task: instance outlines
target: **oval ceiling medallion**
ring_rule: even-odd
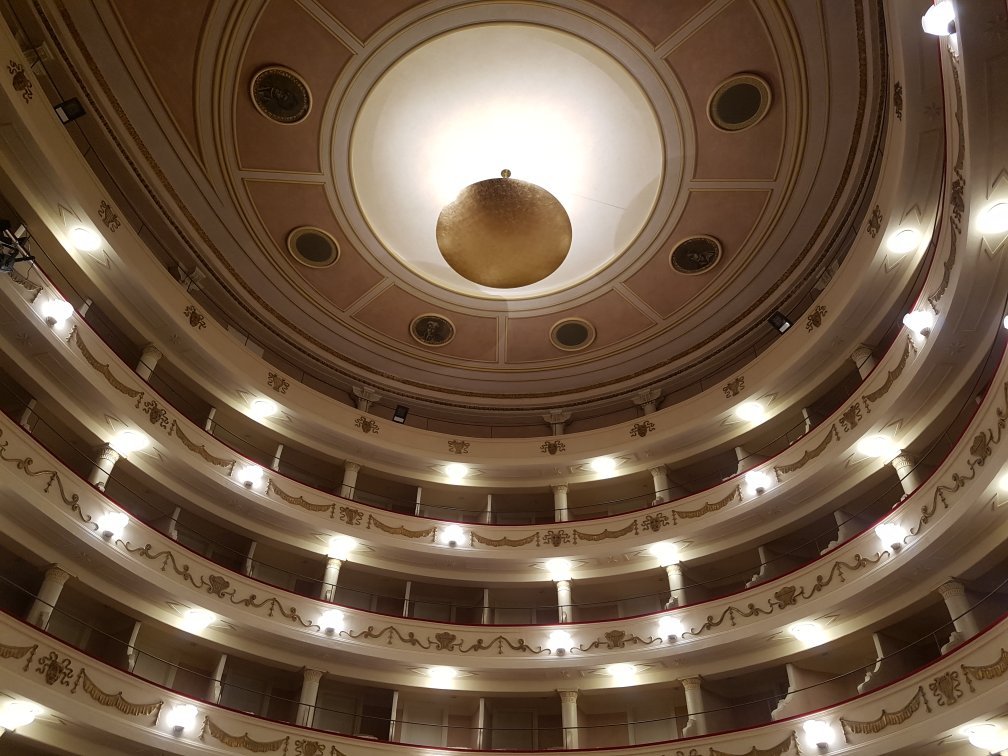
[[[712,124],[723,130],[736,131],[747,128],[757,123],[766,115],[771,103],[771,91],[767,82],[760,77],[750,74],[741,74],[732,77],[721,84],[715,91],[710,100],[708,107],[708,114]]]
[[[570,249],[573,234],[570,219],[562,204],[550,193],[537,185],[510,177],[510,171],[505,169],[498,178],[476,182],[462,189],[457,198],[442,209],[436,224],[436,240],[441,253],[448,265],[467,280],[488,287],[508,289],[524,286],[540,281],[559,269]]]
[[[578,318],[571,318],[560,321],[553,326],[550,332],[550,339],[554,346],[565,351],[573,351],[585,348],[594,341],[596,334],[594,326],[586,320]]]
[[[452,322],[446,318],[436,314],[424,314],[415,318],[410,325],[411,336],[418,342],[426,346],[442,346],[450,342],[455,334],[455,328]]]
[[[330,266],[338,260],[340,252],[338,244],[334,238],[326,232],[318,228],[305,226],[292,230],[287,237],[287,246],[289,251],[297,261],[309,267],[322,268]]]
[[[705,272],[712,268],[720,259],[722,250],[720,242],[715,238],[708,236],[697,236],[686,239],[675,246],[670,255],[670,263],[675,270],[684,274],[693,275]]]
[[[276,122],[284,124],[293,124],[302,121],[309,113],[311,106],[311,99],[309,90],[303,79],[292,70],[278,66],[272,66],[263,69],[256,73],[251,82],[251,96],[256,108],[265,116]]]

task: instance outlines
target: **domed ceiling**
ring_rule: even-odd
[[[614,402],[650,386],[668,392],[745,359],[768,334],[767,316],[804,300],[841,247],[837,243],[871,184],[868,143],[878,134],[877,71],[882,54],[877,10],[859,3],[753,0],[557,0],[550,2],[343,0],[154,3],[106,0],[65,6],[62,20],[89,52],[85,76],[115,99],[108,121],[143,158],[135,163],[161,213],[176,215],[178,239],[164,240],[174,256],[207,272],[203,286],[254,341],[293,364],[346,387],[358,385],[461,413],[486,409],[526,411]],[[515,200],[517,190],[532,185],[536,199]]]

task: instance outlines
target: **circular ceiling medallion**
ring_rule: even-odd
[[[550,339],[554,346],[565,351],[573,351],[585,348],[594,341],[596,333],[594,326],[586,320],[578,318],[571,318],[560,321],[553,326],[550,332]]]
[[[591,278],[612,264],[634,243],[650,219],[666,169],[678,172],[678,158],[668,158],[654,108],[635,77],[604,49],[573,34],[547,27],[520,23],[493,23],[452,30],[419,44],[388,65],[363,100],[350,137],[349,168],[355,199],[368,231],[395,261],[423,280],[458,294],[492,299],[526,299],[562,291]],[[556,251],[538,261],[501,259],[486,249],[470,268],[462,270],[460,258],[439,248],[448,219],[441,212],[458,201],[477,202],[507,182],[494,178],[504,169],[512,171],[512,193],[526,181],[532,206],[549,207],[549,249],[566,251],[566,258]],[[497,245],[507,217],[495,218],[493,208],[483,207],[483,240]],[[538,234],[516,225],[509,230],[539,242]],[[680,137],[674,129],[665,136],[674,143]],[[466,223],[465,233],[477,233]]]
[[[716,89],[709,102],[708,113],[711,122],[718,128],[728,131],[738,131],[749,127],[760,121],[768,111],[771,103],[771,93],[768,83],[760,77],[750,74],[741,74],[732,77],[724,82]]]
[[[340,252],[338,244],[331,235],[319,228],[305,226],[297,228],[291,231],[287,238],[287,247],[291,254],[298,262],[311,267],[321,268],[330,266],[338,260]]]
[[[417,317],[411,322],[410,329],[411,336],[420,343],[426,346],[442,346],[450,342],[455,334],[455,328],[451,321],[444,317],[436,314],[425,314]]]
[[[510,170],[504,169],[501,178],[489,179],[469,185],[441,211],[436,224],[436,240],[442,255],[451,268],[470,281],[488,287],[510,289],[535,283],[549,276],[562,264],[570,249],[572,232],[569,216],[559,201],[546,190],[536,185],[510,177]]]
[[[301,77],[292,70],[278,66],[272,66],[263,69],[256,73],[251,82],[251,97],[257,109],[265,116],[276,122],[284,124],[293,124],[301,121],[308,115],[311,105],[311,99],[309,89]]]
[[[675,246],[670,255],[670,263],[675,270],[684,274],[693,275],[705,272],[712,268],[720,259],[722,249],[718,240],[709,236],[697,236],[686,239]]]

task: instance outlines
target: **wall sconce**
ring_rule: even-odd
[[[899,524],[892,522],[885,522],[878,525],[875,529],[875,533],[884,546],[890,546],[894,553],[900,551],[903,545],[903,540],[906,535],[906,531]]]
[[[120,432],[113,437],[109,444],[115,452],[124,457],[133,452],[140,451],[148,447],[150,443],[150,438],[145,434],[131,429],[127,429]]]
[[[465,535],[465,531],[458,524],[450,524],[438,530],[438,541],[442,544],[454,548],[460,543],[464,541]]]
[[[191,704],[179,704],[172,707],[168,712],[166,718],[166,724],[171,728],[175,735],[180,735],[186,729],[194,725],[197,717],[197,710],[195,706]]]
[[[275,414],[278,410],[278,406],[273,400],[266,398],[260,397],[250,401],[250,414],[253,419],[260,421]]]
[[[183,616],[182,623],[182,628],[187,631],[194,634],[206,629],[216,618],[216,615],[209,611],[198,607],[187,609]]]
[[[72,316],[74,309],[70,303],[58,297],[50,296],[41,306],[41,312],[47,324],[51,327],[61,325]]]
[[[822,752],[828,751],[829,746],[836,740],[836,733],[829,723],[823,720],[809,720],[803,723],[803,727],[807,743],[818,748]]]
[[[7,730],[13,731],[20,727],[26,726],[32,723],[42,712],[41,708],[31,702],[26,700],[13,699],[7,701],[0,709],[0,732]]]
[[[247,464],[240,467],[236,472],[237,479],[245,487],[250,489],[260,484],[263,477],[263,472],[262,468],[254,464]]]
[[[549,574],[551,580],[555,582],[568,580],[572,580],[572,564],[568,559],[562,558],[554,558],[547,561],[544,565]]]
[[[128,515],[123,512],[119,512],[113,511],[102,514],[96,521],[99,531],[106,540],[110,540],[114,538],[119,538],[129,521]]]
[[[762,471],[757,470],[753,470],[746,473],[744,479],[746,484],[747,492],[751,495],[762,495],[771,484],[772,480],[768,474]]]
[[[679,618],[666,615],[659,618],[658,628],[659,635],[670,641],[674,641],[683,636],[686,631],[685,627]]]
[[[551,649],[556,656],[564,656],[569,648],[573,647],[574,643],[571,634],[564,630],[552,630],[549,635],[546,642],[547,647]]]
[[[351,552],[355,549],[358,544],[357,540],[347,535],[342,534],[338,534],[330,537],[328,544],[327,555],[328,557],[342,561],[348,561]]]
[[[905,315],[902,320],[903,324],[911,331],[920,336],[926,337],[930,334],[935,322],[935,317],[932,312],[925,310],[916,310]]]
[[[330,609],[323,612],[319,618],[319,624],[325,634],[333,634],[342,630],[345,625],[345,616],[343,612],[337,609]]]

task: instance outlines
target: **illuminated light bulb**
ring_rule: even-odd
[[[916,251],[920,246],[922,237],[918,230],[910,228],[905,228],[895,232],[889,236],[886,242],[887,249],[894,254],[905,254]]]
[[[658,631],[660,636],[668,638],[677,638],[682,636],[685,632],[685,627],[679,618],[666,615],[659,618]]]
[[[941,0],[928,9],[921,19],[922,29],[927,33],[938,36],[947,36],[955,32],[955,17],[954,8],[951,0]]]
[[[905,315],[902,320],[903,324],[910,330],[919,335],[924,336],[928,336],[935,323],[935,315],[929,311],[923,310],[916,310]]]
[[[96,523],[101,534],[108,539],[119,538],[129,521],[128,515],[122,512],[107,512],[97,518]]]
[[[1005,316],[1002,322],[1004,327],[1007,328],[1008,328],[1008,316]]]
[[[589,465],[592,471],[601,476],[607,476],[612,474],[616,468],[616,460],[611,457],[599,457],[592,460]]]
[[[264,474],[262,468],[254,464],[246,464],[237,469],[236,474],[237,480],[243,484],[247,488],[251,488],[261,483]]]
[[[759,401],[748,401],[738,405],[735,409],[735,415],[740,419],[747,422],[760,422],[765,419],[766,414],[764,406]]]
[[[547,561],[544,565],[550,576],[551,580],[556,581],[571,580],[572,564],[568,559],[562,558],[554,558]]]
[[[427,676],[437,685],[443,687],[447,685],[458,676],[458,671],[456,668],[447,666],[433,666],[426,670]]]
[[[906,532],[904,528],[898,524],[893,522],[885,522],[878,525],[875,529],[875,533],[884,546],[891,546],[894,551],[899,551],[902,547]]]
[[[320,615],[318,622],[323,631],[329,634],[341,631],[344,627],[345,619],[344,613],[337,609],[328,609]]]
[[[166,718],[166,724],[177,734],[194,725],[197,717],[197,710],[195,706],[191,704],[180,704],[172,707],[168,712]]]
[[[999,489],[1003,492],[1008,493],[1008,473],[1004,473],[999,479],[998,484]]]
[[[463,542],[465,538],[465,530],[460,526],[456,524],[451,524],[439,529],[438,536],[438,541],[442,544],[447,546],[454,547]]]
[[[193,633],[197,633],[205,629],[216,619],[216,615],[209,611],[202,608],[196,607],[187,609],[183,616],[182,623],[182,628],[187,631]]]
[[[328,544],[327,555],[328,557],[345,561],[349,558],[350,553],[355,549],[358,543],[356,539],[344,534],[338,534],[330,537]]]
[[[859,453],[865,456],[878,458],[888,462],[900,454],[901,450],[888,436],[877,434],[862,438],[857,444],[856,449]]]
[[[150,443],[150,438],[145,434],[138,431],[126,429],[118,433],[109,443],[113,450],[122,456],[126,456],[133,452],[140,451],[148,447]]]
[[[13,730],[30,724],[42,713],[42,709],[30,701],[14,699],[6,702],[0,709],[0,730]]]
[[[75,249],[82,252],[93,252],[99,249],[102,244],[102,237],[94,231],[84,227],[75,227],[70,232],[70,240]]]
[[[816,645],[825,641],[826,637],[825,633],[821,627],[816,623],[811,621],[807,621],[794,624],[789,628],[789,632],[798,640],[807,645]]]
[[[659,561],[660,566],[665,567],[670,565],[680,563],[680,558],[678,548],[674,543],[667,541],[652,543],[648,548],[649,553]]]
[[[273,401],[267,398],[260,397],[255,399],[250,402],[250,415],[257,420],[262,420],[275,414],[278,410],[278,405]]]
[[[556,655],[560,656],[565,655],[566,651],[574,645],[573,639],[569,632],[562,630],[555,630],[549,633],[546,643],[547,647],[551,649]]]
[[[997,753],[1004,750],[1008,750],[1008,736],[995,723],[980,723],[965,727],[960,732],[968,738],[970,744],[988,753]]]
[[[820,749],[824,749],[836,741],[836,732],[826,721],[820,720],[809,720],[803,723],[803,727],[807,741],[810,745],[818,747]]]
[[[41,306],[41,312],[47,323],[51,326],[61,325],[72,316],[74,309],[70,303],[63,299],[55,296],[47,299]]]
[[[986,208],[978,214],[976,224],[979,231],[984,234],[998,234],[1008,231],[1008,202],[996,202]]]
[[[771,485],[772,480],[768,474],[762,471],[757,470],[753,470],[746,473],[744,479],[746,484],[747,490],[750,495],[759,495],[765,492],[767,488]]]
[[[459,481],[467,477],[469,473],[469,469],[466,465],[458,463],[449,463],[444,466],[444,474],[452,481]]]
[[[633,682],[637,671],[634,665],[627,663],[615,663],[607,666],[606,670],[608,675],[612,677],[618,684],[629,684]]]

